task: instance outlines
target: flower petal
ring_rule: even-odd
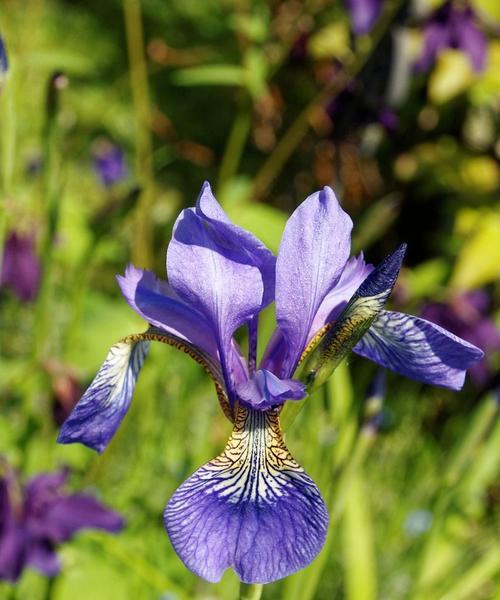
[[[219,581],[224,571],[231,566],[244,583],[267,583],[284,577],[304,567],[314,559],[324,543],[328,522],[327,510],[315,484],[290,455],[283,441],[277,411],[262,412],[239,408],[233,432],[223,453],[196,471],[175,493],[165,509],[165,525],[175,550],[189,569],[211,582]]]
[[[276,266],[276,308],[278,324],[283,333],[289,352],[280,375],[285,378],[292,374],[305,347],[314,318],[322,302],[338,281],[348,258],[350,250],[351,219],[341,208],[332,190],[326,186],[322,191],[312,194],[299,206],[288,220],[279,249]]]
[[[368,276],[362,283],[345,308],[334,322],[330,322],[321,330],[316,335],[305,350],[301,358],[302,363],[297,378],[305,384],[308,390],[318,387],[325,382],[340,362],[362,337],[382,310],[392,290],[398,275],[406,249],[406,244],[402,244],[396,251],[385,259]]]
[[[234,391],[234,383],[230,368],[231,338],[235,330],[256,315],[272,298],[274,257],[257,239],[247,232],[231,223],[224,214],[211,193],[209,185],[205,183],[198,199],[196,208],[184,210],[177,220],[167,254],[167,269],[170,284],[179,296],[207,318],[215,331],[225,380],[229,391]]]
[[[7,478],[0,478],[0,580],[6,580],[12,582],[16,581],[19,577],[22,571],[26,561],[27,541],[25,531],[15,522],[9,495],[9,484]]]
[[[362,35],[367,33],[371,30],[378,19],[382,8],[382,0],[346,0],[346,5],[351,17],[353,30],[356,35]]]
[[[26,561],[28,564],[39,572],[49,577],[55,577],[60,572],[61,564],[53,546],[49,541],[41,539],[31,541],[29,548]]]
[[[69,540],[75,533],[84,528],[96,528],[115,533],[122,529],[124,523],[122,517],[117,513],[108,509],[92,497],[80,494],[61,496],[48,504],[44,509],[39,521],[36,525],[38,533],[55,542],[63,542]]]
[[[136,268],[132,265],[128,265],[124,276],[117,276],[118,283],[126,300],[133,309],[149,323],[175,335],[197,346],[215,357],[218,356],[214,330],[206,317],[183,301],[166,281],[161,281],[151,272]]]
[[[335,320],[360,285],[373,270],[373,266],[365,262],[362,252],[358,257],[351,257],[347,262],[339,280],[326,296],[320,305],[313,320],[308,334],[307,343],[309,343],[325,324]],[[281,330],[277,328],[268,344],[262,359],[261,367],[281,376],[284,376],[283,367],[287,352],[286,343]]]
[[[435,385],[458,390],[463,386],[466,370],[482,358],[483,352],[478,348],[437,325],[428,321],[402,313],[387,311],[382,311],[368,331],[354,348],[355,352],[383,366],[412,379]]]
[[[306,396],[305,387],[301,382],[291,379],[282,380],[272,373],[266,370],[258,370],[251,378],[240,384],[237,388],[238,399],[249,408],[260,410],[266,410],[272,407],[280,405],[289,400],[301,400]]]
[[[365,262],[363,252],[359,256],[350,258],[347,262],[345,267],[337,283],[327,295],[321,304],[314,318],[309,334],[309,340],[327,323],[335,320],[362,283],[374,269],[373,265]]]
[[[234,421],[225,388],[219,363],[201,349],[178,337],[157,328],[151,328],[146,332],[129,336],[112,346],[105,361],[91,384],[62,426],[58,439],[59,443],[74,443],[79,442],[99,452],[103,451],[117,430],[130,405],[137,377],[148,351],[150,341],[158,341],[182,350],[202,366],[213,380],[221,407],[229,420]],[[235,346],[232,353],[239,360]],[[240,379],[244,376],[237,372]]]
[[[136,341],[130,337],[117,343],[111,347],[105,361],[87,390],[64,423],[59,434],[58,442],[63,444],[79,442],[99,452],[103,451],[113,436],[129,408],[135,386],[136,380],[149,348],[149,341],[145,340]]]

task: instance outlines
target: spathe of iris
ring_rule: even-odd
[[[267,583],[286,576],[308,565],[324,545],[329,516],[318,488],[288,451],[281,434],[280,411],[283,404],[292,405],[306,396],[306,384],[297,378],[296,369],[304,355],[305,381],[312,387],[324,379],[350,348],[387,368],[419,380],[456,389],[462,387],[466,369],[483,355],[480,350],[427,321],[382,309],[400,268],[404,247],[400,248],[376,269],[364,262],[363,255],[349,259],[352,222],[329,187],[311,195],[296,209],[285,227],[277,258],[254,236],[231,222],[205,183],[195,206],[182,212],[176,222],[167,253],[168,282],[157,279],[152,273],[131,267],[118,280],[127,302],[151,326],[145,333],[129,336],[113,346],[94,380],[60,430],[60,443],[80,442],[102,452],[115,433],[130,405],[135,384],[151,341],[159,341],[181,349],[203,366],[213,379],[221,406],[234,428],[222,453],[201,467],[179,487],[167,505],[164,515],[165,526],[176,552],[188,568],[209,581],[218,581],[226,568],[233,568],[244,583]],[[259,365],[255,365],[258,314],[275,299],[278,325]],[[249,330],[249,353],[246,361],[233,336],[241,326]]]

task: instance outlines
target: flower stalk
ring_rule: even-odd
[[[239,600],[260,600],[263,592],[264,586],[263,584],[248,584],[241,582],[240,585],[240,591]]]

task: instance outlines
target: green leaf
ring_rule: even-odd
[[[171,74],[171,82],[180,86],[204,86],[208,85],[237,86],[242,87],[245,83],[245,70],[239,66],[227,64],[215,64],[211,65],[200,66],[177,70]]]
[[[373,525],[370,512],[368,491],[364,484],[361,472],[356,472],[350,479],[346,497],[345,510],[342,525],[342,542],[344,559],[346,600],[372,600],[376,599],[377,579],[373,534]]]

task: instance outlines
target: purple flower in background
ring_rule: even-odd
[[[423,52],[416,64],[416,68],[421,71],[426,71],[433,65],[440,52],[447,48],[459,49],[466,53],[469,57],[474,69],[478,72],[483,70],[486,62],[487,44],[487,39],[477,25],[474,11],[467,2],[456,2],[448,0],[430,15],[424,27]]]
[[[93,157],[94,169],[100,180],[105,187],[110,187],[126,178],[128,174],[128,170],[126,165],[123,151],[120,147],[106,140],[102,140],[97,143],[96,148],[93,153]]]
[[[4,42],[0,34],[0,93],[2,89],[9,69],[7,54]]]
[[[484,350],[485,356],[481,361],[471,367],[470,372],[473,379],[477,384],[482,385],[486,384],[492,375],[489,360],[492,354],[500,351],[500,330],[488,315],[490,301],[487,293],[483,290],[476,290],[453,297],[448,303],[430,303],[424,306],[421,314],[425,318],[435,322]]]
[[[287,400],[296,401],[305,397],[307,392],[322,383],[351,349],[383,366],[419,380],[456,389],[462,386],[466,369],[483,355],[481,351],[432,323],[403,314],[383,310],[399,271],[406,247],[400,247],[376,268],[366,264],[362,256],[349,258],[352,222],[328,187],[308,197],[288,220],[276,259],[255,236],[231,222],[213,196],[209,184],[204,184],[195,207],[184,210],[178,217],[167,253],[168,281],[158,280],[152,273],[130,266],[118,280],[128,304],[151,325],[147,332],[129,336],[113,346],[96,377],[61,429],[60,443],[80,442],[100,452],[106,447],[129,408],[135,384],[151,340],[160,341],[183,350],[203,366],[213,379],[221,406],[234,427],[223,453],[200,468],[175,492],[164,512],[165,525],[175,550],[190,570],[210,581],[219,581],[226,568],[232,567],[243,582],[266,583],[286,576],[310,563],[323,546],[329,517],[318,488],[286,449],[280,426],[280,409]],[[256,366],[258,314],[275,299],[278,324],[260,363]],[[249,340],[247,361],[233,336],[240,327],[247,327]]]
[[[345,0],[346,7],[350,14],[352,29],[356,35],[362,35],[367,33],[372,29],[379,17],[382,7],[382,0]]]
[[[30,234],[23,234],[13,231],[8,234],[4,246],[2,263],[0,277],[0,286],[8,287],[20,300],[26,302],[32,300],[36,297],[40,283],[41,271],[41,264],[35,252],[35,243],[34,236]]]
[[[0,481],[0,579],[15,582],[26,567],[31,567],[49,577],[57,575],[61,567],[56,551],[58,545],[71,539],[75,533],[84,528],[96,528],[115,533],[123,528],[123,520],[118,514],[106,508],[92,497],[81,494],[68,494],[63,490],[69,473],[63,471],[38,475],[23,486],[12,472],[8,472]]]

